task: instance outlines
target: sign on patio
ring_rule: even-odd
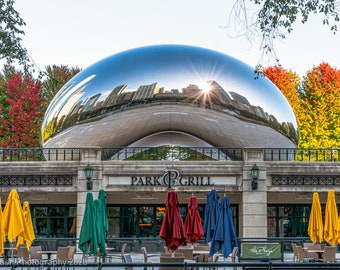
[[[258,260],[267,259],[271,259],[282,260],[281,247],[280,243],[241,243],[241,250],[242,254],[241,255],[242,259],[260,259]]]

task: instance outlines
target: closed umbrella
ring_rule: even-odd
[[[338,244],[340,244],[340,217],[338,217],[337,225],[337,229],[336,242]]]
[[[99,224],[99,232],[101,236],[100,240],[100,242],[98,238],[99,251],[103,256],[106,252],[106,246],[105,241],[108,230],[108,226],[107,207],[107,199],[105,191],[102,188],[100,191],[99,189],[98,199],[98,203],[97,212],[98,212],[97,216],[97,220]]]
[[[5,235],[7,236],[9,242],[12,242],[19,236],[25,239],[29,239],[27,225],[21,205],[19,196],[17,190],[11,190],[8,197],[3,213],[3,223]]]
[[[3,214],[2,210],[1,197],[0,200],[0,257],[3,254],[4,250],[5,235],[3,227]]]
[[[187,234],[182,220],[180,215],[179,208],[179,203],[177,193],[173,190],[169,190],[167,194],[166,203],[166,208],[159,236],[165,240],[166,246],[169,250],[174,251],[183,243],[187,240]]]
[[[85,208],[80,233],[78,246],[81,251],[85,254],[94,255],[97,253],[98,243],[97,237],[96,218],[96,211],[92,192],[88,192],[86,197]]]
[[[97,238],[97,245],[98,243],[99,252],[101,255],[105,255],[106,250],[105,243],[105,236],[102,223],[102,210],[100,207],[100,203],[98,199],[97,198],[94,202],[95,208],[95,227]]]
[[[188,242],[193,244],[197,242],[204,234],[200,215],[198,209],[198,204],[197,197],[195,196],[190,196],[188,200],[188,212],[184,225],[185,226],[188,238]]]
[[[328,191],[328,195],[327,200],[325,212],[324,236],[324,240],[331,245],[336,245],[337,230],[338,214],[336,202],[335,198],[334,189],[333,191],[332,189]]]
[[[23,209],[24,219],[26,223],[27,233],[28,234],[26,234],[28,238],[25,239],[24,237],[20,236],[18,236],[17,244],[17,248],[22,244],[26,244],[27,248],[29,249],[31,245],[35,238],[35,235],[32,220],[29,204],[29,202],[28,201],[24,201],[22,209]]]
[[[212,239],[216,227],[217,221],[220,211],[219,195],[217,191],[218,190],[212,189],[207,195],[207,199],[205,208],[204,217],[204,228],[203,226],[205,238],[205,243],[208,244]]]
[[[230,255],[234,247],[237,247],[237,240],[233,221],[232,216],[232,212],[229,201],[227,196],[223,196],[222,201],[220,213],[218,219],[216,228],[211,242],[210,255],[211,256],[219,251],[221,251],[224,256],[227,257]]]
[[[323,228],[322,215],[320,202],[319,198],[319,194],[316,192],[314,192],[313,195],[312,205],[309,219],[308,228],[308,234],[312,242],[315,243],[317,242],[322,243],[323,239]]]
[[[102,188],[100,191],[99,189],[98,199],[99,203],[99,207],[101,214],[100,219],[99,219],[101,224],[100,227],[103,233],[104,245],[100,245],[99,248],[100,253],[103,255],[106,253],[106,246],[105,242],[106,236],[109,230],[109,222],[107,216],[107,203],[106,194],[104,190]]]

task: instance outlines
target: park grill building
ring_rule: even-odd
[[[164,211],[167,188],[171,185],[178,193],[183,220],[186,215],[188,197],[192,194],[197,195],[202,221],[207,193],[214,187],[221,196],[227,195],[231,203],[237,236],[246,238],[263,237],[307,236],[307,226],[313,191],[319,191],[321,203],[326,204],[327,191],[331,188],[338,192],[340,177],[339,149],[297,149],[297,124],[293,111],[280,91],[268,80],[261,76],[256,79],[252,68],[229,56],[213,51],[192,46],[172,45],[161,45],[144,47],[126,51],[106,58],[83,70],[68,82],[57,94],[47,110],[42,127],[43,149],[2,149],[0,167],[1,200],[5,203],[10,190],[16,187],[22,201],[29,201],[31,208],[36,237],[78,237],[80,230],[87,192],[93,192],[95,197],[100,189],[104,189],[107,195],[109,226],[108,237],[158,237]],[[250,173],[255,164],[258,169],[258,178]],[[84,169],[91,173],[86,176]]]

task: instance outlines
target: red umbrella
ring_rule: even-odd
[[[159,236],[166,241],[166,247],[170,250],[175,251],[181,244],[185,242],[187,238],[187,234],[182,220],[180,215],[179,208],[179,203],[177,193],[173,190],[169,190],[167,194],[166,203],[166,208]]]
[[[188,213],[184,224],[185,226],[188,237],[188,242],[193,244],[197,242],[204,235],[203,226],[202,228],[201,218],[198,209],[198,204],[197,197],[195,196],[190,196],[188,200]]]

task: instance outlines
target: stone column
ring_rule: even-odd
[[[267,237],[267,199],[266,176],[266,167],[263,158],[263,149],[247,148],[244,153],[243,180],[243,187],[241,211],[241,231],[242,237],[248,238]],[[254,164],[258,166],[260,170],[259,176],[257,182],[257,189],[253,190],[252,183],[251,169]]]
[[[78,167],[78,178],[77,184],[78,188],[77,197],[77,237],[79,237],[81,227],[82,223],[85,206],[86,197],[88,192],[92,192],[94,199],[97,199],[99,190],[102,188],[102,177],[101,154],[101,147],[86,147],[81,149],[81,160]],[[87,186],[87,180],[85,176],[84,169],[87,164],[89,164],[93,170],[93,176],[91,180],[93,183],[93,189],[88,191]]]

